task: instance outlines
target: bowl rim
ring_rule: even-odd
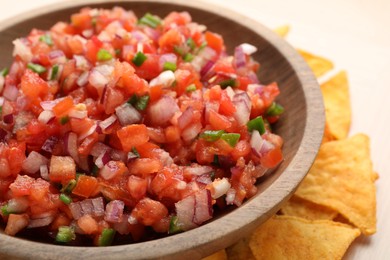
[[[187,1],[177,0],[119,0],[115,1],[95,0],[81,0],[77,1],[65,1],[44,6],[34,10],[23,13],[0,22],[0,31],[6,30],[10,26],[31,18],[68,8],[85,6],[91,4],[109,4],[133,2],[139,2],[176,5],[198,9],[224,17],[250,29],[263,38],[276,48],[292,67],[301,83],[306,102],[306,123],[300,146],[289,164],[284,171],[268,188],[263,191],[261,196],[248,201],[241,206],[234,210],[234,214],[228,214],[207,224],[186,232],[163,238],[139,243],[100,248],[96,247],[80,247],[53,245],[13,237],[0,233],[0,253],[10,247],[17,249],[14,253],[14,257],[27,258],[43,258],[35,252],[47,252],[54,251],[65,258],[84,257],[88,258],[92,255],[88,249],[94,249],[93,258],[102,259],[106,258],[115,259],[139,259],[162,258],[171,259],[181,258],[185,255],[180,256],[180,252],[186,251],[192,258],[199,258],[225,247],[225,243],[219,242],[215,247],[207,246],[223,237],[228,237],[232,244],[256,226],[263,222],[275,213],[282,203],[292,195],[290,187],[297,187],[306,175],[316,156],[320,146],[323,134],[325,122],[324,107],[320,90],[317,80],[307,64],[294,48],[262,24],[231,9],[200,0]],[[236,234],[231,230],[220,228],[219,232],[214,234],[207,231],[219,227],[228,227],[238,219],[243,219],[242,224],[235,226],[243,230],[242,236]],[[201,236],[207,233],[207,239],[193,243],[186,243],[182,241],[191,241],[192,236]],[[277,203],[272,205],[266,202],[272,196]],[[158,248],[158,255],[153,251]],[[276,199],[275,192],[279,193]]]

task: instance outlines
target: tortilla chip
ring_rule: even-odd
[[[343,139],[347,137],[349,130],[351,122],[351,108],[349,94],[349,88],[348,83],[347,76],[345,71],[341,71],[336,75],[328,81],[321,85],[321,90],[323,95],[326,113],[326,118],[327,124],[329,128],[329,132],[337,139]]]
[[[286,215],[299,217],[304,218],[311,220],[318,220],[322,219],[331,220],[335,218],[338,214],[338,212],[321,205],[316,204],[306,200],[293,196],[281,209],[282,214]]]
[[[283,25],[285,26],[281,26],[274,29],[274,32],[279,35],[279,36],[284,38],[288,33],[290,30],[290,29],[289,25]]]
[[[203,258],[203,260],[226,260],[228,259],[226,253],[225,249],[221,250],[207,257]]]
[[[322,142],[322,144],[330,141],[336,140],[336,139],[332,134],[330,131],[327,121],[325,124],[324,134]]]
[[[343,140],[329,142],[322,145],[315,161],[308,174],[298,188],[295,195],[311,202],[325,206],[337,211],[357,227],[366,235],[373,235],[376,231],[376,200],[373,169],[370,157],[369,144],[369,138],[363,134],[358,134],[350,138]]]
[[[255,260],[255,258],[249,246],[249,240],[250,239],[246,238],[241,240],[240,241],[230,247],[227,248],[226,251],[228,258],[228,259],[241,260]]]
[[[308,52],[299,49],[297,50],[307,63],[317,78],[323,75],[333,69],[334,67],[333,63],[329,60],[319,56],[314,55]]]
[[[303,260],[308,259],[341,259],[353,240],[360,235],[360,230],[344,224],[326,220],[320,220],[312,221],[301,218],[288,216],[274,216],[256,230],[252,236],[249,244],[253,254],[258,259],[266,260],[269,259],[276,260],[281,259]]]

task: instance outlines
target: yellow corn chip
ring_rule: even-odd
[[[370,235],[376,233],[376,200],[373,169],[369,149],[369,140],[367,135],[359,134],[347,139],[329,142],[322,145],[315,161],[308,174],[298,188],[295,195],[311,202],[325,206],[337,211],[357,227],[366,235]]]
[[[347,137],[349,131],[351,120],[351,108],[349,94],[349,89],[347,77],[345,70],[340,72],[328,81],[321,85],[321,90],[323,95],[326,113],[326,119],[329,131],[336,139],[343,139]]]
[[[207,257],[203,258],[203,260],[227,260],[227,257],[226,252],[223,248],[223,250],[221,250]]]
[[[332,259],[341,259],[353,240],[360,235],[360,230],[347,225],[327,220],[320,220],[312,221],[301,218],[288,216],[274,216],[255,231],[251,238],[249,245],[256,259],[267,260],[280,260],[288,259],[293,260]]]
[[[274,32],[278,34],[279,36],[284,38],[288,33],[290,31],[290,27],[287,25],[283,25],[285,26],[281,26],[274,29]]]
[[[300,217],[312,220],[317,220],[324,219],[331,220],[335,218],[338,214],[338,212],[321,205],[316,204],[306,200],[293,196],[281,209],[282,214],[292,216]]]
[[[299,49],[297,50],[307,63],[317,78],[323,75],[333,69],[334,67],[333,63],[329,60],[319,56],[314,55],[308,52]]]
[[[255,260],[255,258],[249,246],[249,239],[247,238],[243,239],[242,239],[238,242],[230,247],[227,248],[226,251],[228,258],[228,259],[237,260]]]

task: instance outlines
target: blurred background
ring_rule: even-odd
[[[378,209],[378,233],[369,238],[362,238],[353,244],[348,253],[347,259],[386,259],[390,254],[390,249],[387,236],[390,231],[390,201],[385,191],[390,189],[390,176],[386,176],[390,169],[387,157],[390,153],[390,137],[389,133],[390,123],[390,103],[388,99],[390,92],[390,0],[384,0],[311,0],[275,0],[271,1],[261,0],[204,0],[205,4],[210,4],[229,8],[258,21],[272,29],[284,25],[290,25],[290,32],[286,38],[293,46],[333,60],[335,69],[319,81],[325,80],[341,69],[346,70],[349,77],[353,116],[351,134],[362,132],[370,135],[374,168],[381,176],[377,183]],[[10,0],[0,8],[0,21],[47,5],[69,0]]]

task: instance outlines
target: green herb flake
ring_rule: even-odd
[[[284,108],[279,104],[275,102],[273,102],[271,106],[267,109],[266,114],[268,116],[277,116],[281,115],[284,111]]]
[[[186,89],[186,92],[189,93],[195,91],[196,91],[196,85],[194,84],[189,85]]]
[[[191,53],[187,53],[183,56],[183,60],[186,62],[191,62],[194,58],[194,57]]]
[[[221,136],[226,132],[223,130],[205,130],[199,137],[203,139],[204,139],[209,142],[213,142],[216,141],[221,138]]]
[[[228,86],[235,87],[237,86],[237,82],[236,79],[226,79],[228,80],[224,80],[218,83],[222,89],[224,89],[228,87]]]
[[[51,70],[51,73],[50,80],[56,80],[57,78],[58,73],[59,69],[59,67],[57,64],[53,66]]]
[[[46,68],[38,64],[35,64],[30,62],[30,63],[27,64],[27,68],[39,74],[46,72]]]
[[[168,234],[174,234],[179,233],[183,231],[180,227],[178,223],[178,217],[176,216],[172,216],[170,220],[169,231],[168,229]]]
[[[78,182],[74,179],[70,180],[67,184],[68,185],[62,186],[64,187],[60,190],[63,194],[64,193],[70,194],[76,185],[77,183]]]
[[[140,97],[139,97],[136,103],[135,104],[135,108],[142,111],[145,110],[149,102],[150,98],[150,96],[149,95],[145,95]]]
[[[98,239],[98,245],[101,246],[109,246],[111,245],[115,235],[115,230],[110,228],[104,228],[102,232]]]
[[[141,52],[137,52],[132,61],[134,65],[137,65],[135,66],[139,67],[147,60],[147,56],[143,53]]]
[[[240,134],[234,133],[225,133],[221,135],[221,139],[227,142],[231,147],[235,147],[235,146],[239,140],[240,138]]]
[[[52,46],[54,44],[52,39],[50,35],[51,34],[45,34],[41,36],[40,35],[39,41],[43,42],[50,46]]]
[[[4,68],[0,71],[0,75],[4,77],[6,77],[8,75],[9,71],[9,69],[8,68]]]
[[[248,131],[251,132],[254,130],[257,130],[261,135],[265,133],[265,128],[264,121],[262,116],[259,116],[249,121],[247,124]]]
[[[100,61],[107,61],[112,59],[113,58],[112,54],[108,51],[104,49],[100,49],[97,54],[97,60]]]
[[[67,205],[70,205],[68,204],[72,203],[72,201],[71,197],[70,197],[67,195],[63,193],[59,195],[59,197],[61,201]]]
[[[61,117],[60,120],[60,124],[63,125],[64,125],[69,122],[70,118],[67,116],[63,116],[65,117]]]
[[[189,46],[191,50],[194,50],[196,48],[196,44],[194,40],[192,38],[188,38],[186,42],[188,46]]]
[[[165,62],[163,66],[163,70],[165,71],[168,70],[175,71],[177,69],[177,65],[175,63],[169,62]]]
[[[155,28],[161,24],[161,19],[158,17],[149,13],[146,13],[143,17],[139,19],[138,24],[141,24],[146,25],[150,27]]]
[[[67,243],[73,240],[75,240],[76,236],[73,228],[72,228],[68,226],[60,226],[55,240],[58,242],[63,243]]]
[[[132,153],[139,158],[140,158],[140,154],[139,153],[135,147],[132,147]]]
[[[138,100],[138,96],[135,94],[133,94],[127,102],[128,104],[135,105],[136,104]]]
[[[185,54],[183,49],[182,48],[178,46],[174,46],[173,49],[175,53],[181,56],[183,56]]]
[[[6,205],[8,204],[4,205],[1,207],[1,211],[3,216],[7,216],[12,213],[8,211],[8,205]]]
[[[91,171],[93,177],[94,175],[96,177],[98,175],[99,169],[97,165],[95,164],[94,164]]]

